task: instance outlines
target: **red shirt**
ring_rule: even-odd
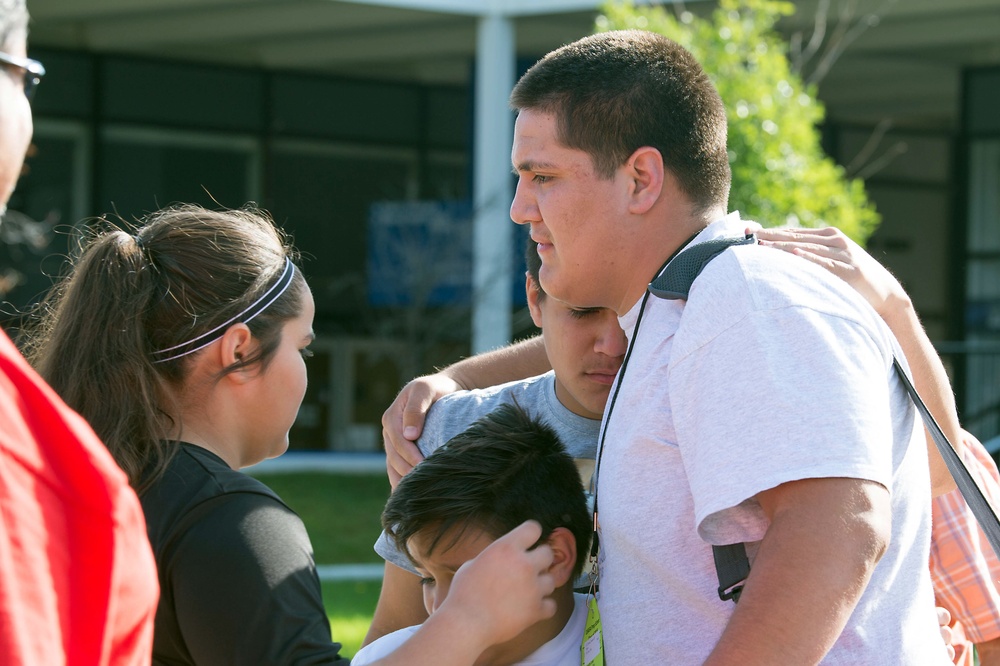
[[[125,476],[101,442],[81,417],[67,407],[27,364],[8,337],[0,331],[0,663],[7,665],[48,665],[73,664],[126,666],[150,663],[153,621],[158,595],[157,576],[140,505]]]

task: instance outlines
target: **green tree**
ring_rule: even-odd
[[[657,32],[685,46],[701,63],[714,82],[727,109],[729,127],[728,146],[733,179],[729,208],[764,225],[836,226],[862,245],[881,221],[860,180],[851,178],[822,150],[818,125],[824,118],[824,107],[816,98],[814,85],[806,86],[789,65],[788,46],[774,26],[779,19],[794,12],[794,4],[772,0],[719,0],[718,7],[705,19],[686,11],[674,14],[661,5],[637,7],[630,2],[611,1],[604,6],[595,26],[597,31],[637,28]]]

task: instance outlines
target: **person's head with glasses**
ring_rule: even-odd
[[[39,63],[26,58],[28,14],[24,0],[0,0],[0,67],[3,71],[0,75],[0,216],[6,209],[6,204],[17,182],[33,131],[30,105],[25,93],[30,93],[37,79],[44,71]]]

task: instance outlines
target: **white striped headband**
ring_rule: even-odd
[[[235,323],[247,323],[263,312],[281,296],[289,287],[293,280],[295,268],[290,259],[286,258],[285,266],[281,275],[273,285],[243,311],[225,322],[206,332],[185,342],[152,353],[154,364],[167,362],[196,352],[210,345],[223,337],[227,328]],[[164,358],[156,358],[167,354],[172,354]]]

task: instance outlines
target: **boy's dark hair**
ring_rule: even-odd
[[[660,150],[666,168],[674,175],[699,212],[727,203],[731,177],[726,146],[726,115],[720,96],[700,65],[687,50],[662,35],[638,30],[602,32],[582,39],[549,53],[524,74],[512,91],[509,104],[516,110],[529,109],[557,115],[560,143],[590,153],[597,174],[608,179],[639,147],[650,146]]]
[[[558,527],[568,528],[575,538],[577,550],[574,576],[581,572],[587,556],[592,524],[579,474],[574,462],[550,427],[530,417],[518,405],[502,405],[473,424],[430,455],[404,477],[388,500],[382,516],[383,528],[401,550],[408,553],[407,541],[419,532],[430,531],[432,553],[448,530],[459,528],[446,548],[452,546],[466,528],[475,526],[496,539],[531,518],[542,525],[541,543]]]

